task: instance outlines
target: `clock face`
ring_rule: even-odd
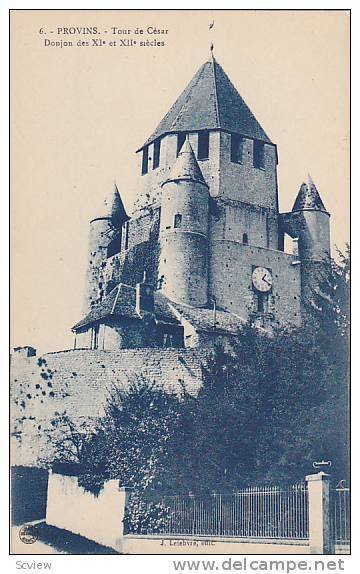
[[[254,286],[258,291],[262,292],[266,292],[270,290],[272,286],[272,277],[271,272],[267,269],[263,267],[257,267],[253,270],[252,277],[252,281]]]

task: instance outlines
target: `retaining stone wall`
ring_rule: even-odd
[[[202,376],[201,363],[206,360],[205,352],[194,349],[173,349],[153,348],[151,349],[127,349],[115,351],[89,350],[78,349],[46,354],[40,357],[24,357],[15,353],[12,357],[11,374],[12,460],[12,464],[24,465],[37,464],[40,458],[50,456],[51,450],[45,436],[45,430],[51,427],[51,421],[57,413],[61,414],[66,412],[69,417],[79,420],[90,420],[102,415],[105,402],[113,385],[124,386],[131,380],[139,376],[170,391],[180,392],[183,387],[195,394],[201,384]]]

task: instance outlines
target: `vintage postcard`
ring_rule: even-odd
[[[350,10],[39,10],[13,9],[10,14],[11,122],[11,386],[10,407],[12,554],[113,554],[218,555],[212,570],[247,569],[253,555],[324,555],[341,570],[340,555],[350,554],[349,387],[350,188],[349,155]],[[179,557],[170,568],[186,572],[193,567]],[[239,555],[237,567],[221,556]]]

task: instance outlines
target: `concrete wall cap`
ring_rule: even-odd
[[[330,480],[330,475],[321,471],[319,473],[308,475],[304,478],[307,482],[318,481]]]

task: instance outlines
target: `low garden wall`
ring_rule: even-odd
[[[124,519],[129,493],[127,489],[119,486],[118,480],[111,480],[105,483],[104,487],[98,495],[92,494],[79,485],[77,477],[49,472],[46,523],[82,536],[124,554],[310,554],[310,548],[307,541],[290,541],[263,539],[251,539],[187,535],[183,536],[173,535],[144,535],[124,534]]]
[[[69,531],[116,550],[121,550],[121,544],[123,536],[123,519],[127,495],[125,489],[119,486],[119,480],[111,480],[105,483],[104,487],[97,496],[87,491],[78,484],[77,476],[67,476],[50,472],[48,485],[46,524]]]

